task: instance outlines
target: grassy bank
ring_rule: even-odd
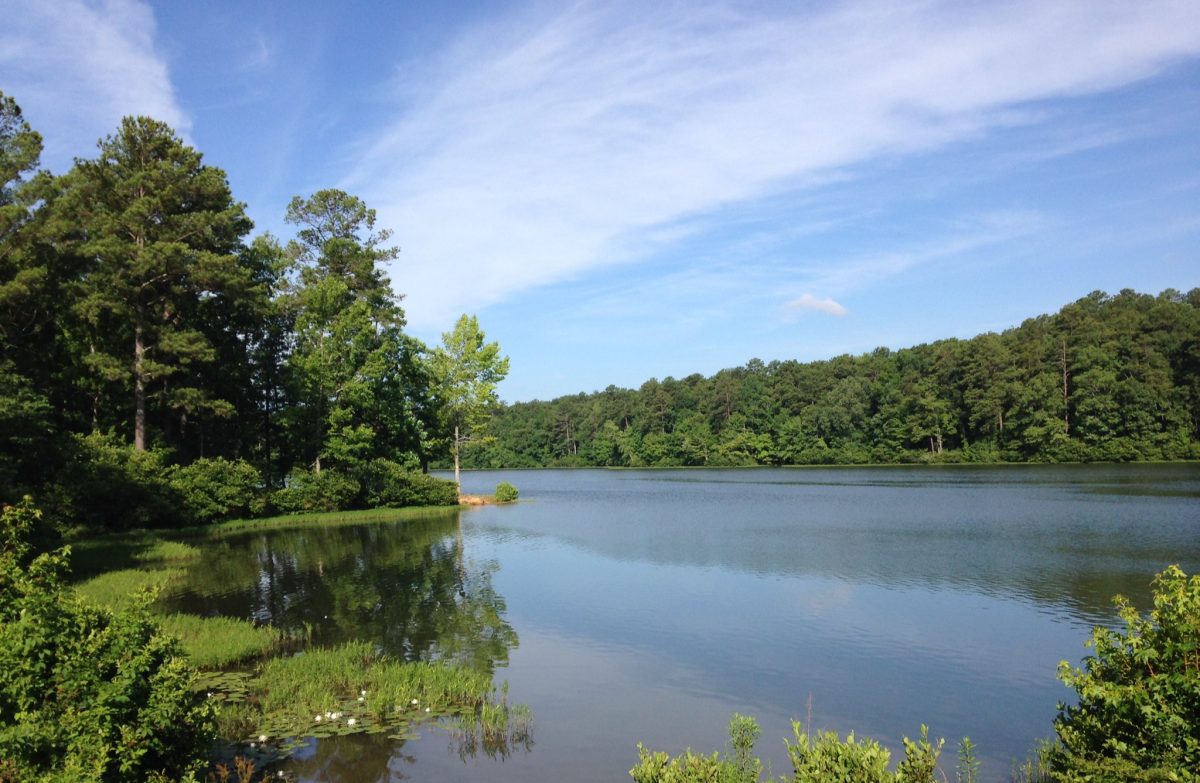
[[[167,613],[155,602],[157,596],[171,591],[202,558],[200,544],[248,533],[425,520],[458,513],[454,506],[304,514],[232,521],[199,528],[133,532],[72,542],[74,591],[88,602],[118,611],[139,603],[150,609],[159,628],[179,641],[181,649],[199,675],[196,685],[214,708],[223,745],[221,757],[228,760],[244,754],[253,757],[258,767],[282,757],[307,738],[367,732],[384,733],[401,740],[413,737],[416,726],[433,722],[445,729],[468,752],[529,746],[529,710],[508,704],[505,692],[495,690],[488,674],[444,663],[408,662],[383,655],[371,643],[353,642],[325,649],[307,648],[307,639],[286,638],[278,629],[239,618]]]

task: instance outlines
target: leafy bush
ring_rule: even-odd
[[[1078,694],[1077,705],[1061,706],[1055,725],[1059,741],[1050,751],[1051,768],[1062,781],[1127,781],[1196,780],[1200,767],[1200,576],[1189,577],[1177,566],[1170,566],[1154,579],[1154,609],[1144,618],[1121,596],[1114,599],[1125,626],[1123,631],[1097,627],[1088,644],[1095,652],[1084,660],[1082,670],[1061,662],[1058,677]]]
[[[388,460],[378,459],[372,461],[364,473],[363,483],[367,507],[447,506],[457,504],[458,492],[454,482],[428,475]]]
[[[45,781],[194,780],[214,735],[213,712],[192,688],[193,675],[178,652],[177,643],[157,630],[143,605],[115,613],[82,602],[63,583],[69,549],[31,557],[27,537],[39,515],[27,498],[21,505],[5,507],[0,518],[0,650],[0,736],[0,781]]]
[[[272,503],[281,512],[287,514],[320,511],[335,511],[355,508],[357,499],[361,491],[360,483],[351,477],[334,470],[329,469],[319,472],[297,470],[289,474],[285,487],[272,494]]]
[[[203,524],[260,513],[264,509],[261,494],[262,480],[258,470],[243,460],[210,459],[204,458],[185,466],[172,467],[167,474],[168,483],[181,499],[191,520]]]
[[[904,737],[905,756],[893,774],[888,771],[890,752],[874,740],[856,740],[852,731],[843,742],[836,732],[817,732],[815,738],[804,732],[801,722],[796,721],[792,723],[795,744],[787,743],[787,749],[793,766],[795,783],[823,783],[848,780],[865,783],[935,783],[935,773],[943,742],[929,743],[927,727],[922,726],[920,739],[914,742]]]
[[[714,752],[710,757],[695,753],[689,749],[679,756],[672,759],[667,753],[649,751],[638,743],[639,761],[629,773],[637,783],[753,783],[761,778],[762,762],[751,754],[760,731],[758,724],[753,718],[735,714],[731,717],[729,751],[723,755]]]
[[[801,723],[793,721],[794,744],[788,741],[787,748],[793,768],[793,783],[934,783],[945,778],[936,765],[944,742],[930,743],[926,726],[922,726],[920,739],[914,742],[904,737],[905,756],[894,772],[889,772],[890,752],[874,740],[856,740],[852,732],[843,742],[836,732],[806,733]],[[701,755],[688,750],[674,759],[665,753],[648,751],[639,743],[639,762],[629,773],[637,783],[754,783],[762,777],[762,762],[751,754],[760,729],[752,718],[734,714],[730,724],[730,747],[726,754]]]
[[[165,478],[165,453],[155,450],[137,451],[113,435],[95,433],[85,436],[75,436],[69,448],[70,457],[58,482],[50,491],[48,503],[52,516],[62,524],[80,525],[91,530],[121,530],[178,526],[187,522],[182,501]]]
[[[495,495],[496,500],[503,503],[514,502],[518,499],[519,494],[517,488],[509,482],[501,482],[496,486]]]

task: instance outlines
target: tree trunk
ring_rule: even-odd
[[[139,324],[135,329],[134,362],[133,368],[134,380],[135,415],[134,424],[134,446],[136,451],[141,452],[145,451],[145,421],[146,411],[145,378],[143,370],[143,362],[145,351],[142,328]]]
[[[454,477],[457,490],[461,495],[460,468],[460,461],[459,457],[460,441],[459,428],[455,424],[454,431],[453,450],[454,466]]]

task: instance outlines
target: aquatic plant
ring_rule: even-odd
[[[289,657],[269,659],[253,679],[228,683],[245,695],[245,702],[229,697],[231,690],[211,681],[205,684],[223,693],[216,701],[230,703],[229,714],[221,717],[222,730],[235,729],[241,733],[226,737],[248,741],[262,734],[272,738],[283,750],[301,739],[357,733],[385,733],[398,739],[409,739],[416,724],[450,718],[461,732],[466,725],[483,738],[485,748],[498,745],[499,737],[528,736],[530,723],[528,709],[509,706],[503,693],[498,695],[488,674],[444,663],[401,661],[382,654],[370,643],[352,642],[334,648],[309,650]]]
[[[518,498],[519,494],[517,488],[511,483],[505,481],[500,483],[496,486],[495,495],[496,501],[502,503],[515,502]]]

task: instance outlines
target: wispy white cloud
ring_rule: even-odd
[[[156,26],[152,8],[140,0],[54,0],[0,0],[0,88],[15,98],[33,127],[42,132],[47,144],[43,162],[61,170],[76,156],[89,156],[97,139],[114,131],[123,115],[148,114],[187,134],[191,121],[176,99],[165,60],[156,47]]]
[[[848,311],[844,306],[831,298],[819,298],[810,293],[804,293],[803,295],[786,303],[786,308],[797,310],[818,312],[840,317],[848,315]]]
[[[642,256],[673,233],[730,205],[796,188],[881,156],[924,151],[985,134],[994,127],[1040,121],[1035,102],[1115,88],[1149,76],[1200,51],[1200,5],[1190,0],[1076,0],[972,3],[852,1],[813,11],[811,4],[765,7],[680,3],[654,9],[638,3],[580,3],[542,17],[526,15],[477,30],[436,64],[401,82],[397,112],[387,126],[367,134],[357,166],[342,184],[378,207],[384,223],[395,228],[405,250],[392,277],[407,299],[413,325],[444,325],[459,310],[479,308],[527,287],[570,278],[587,269]]]

